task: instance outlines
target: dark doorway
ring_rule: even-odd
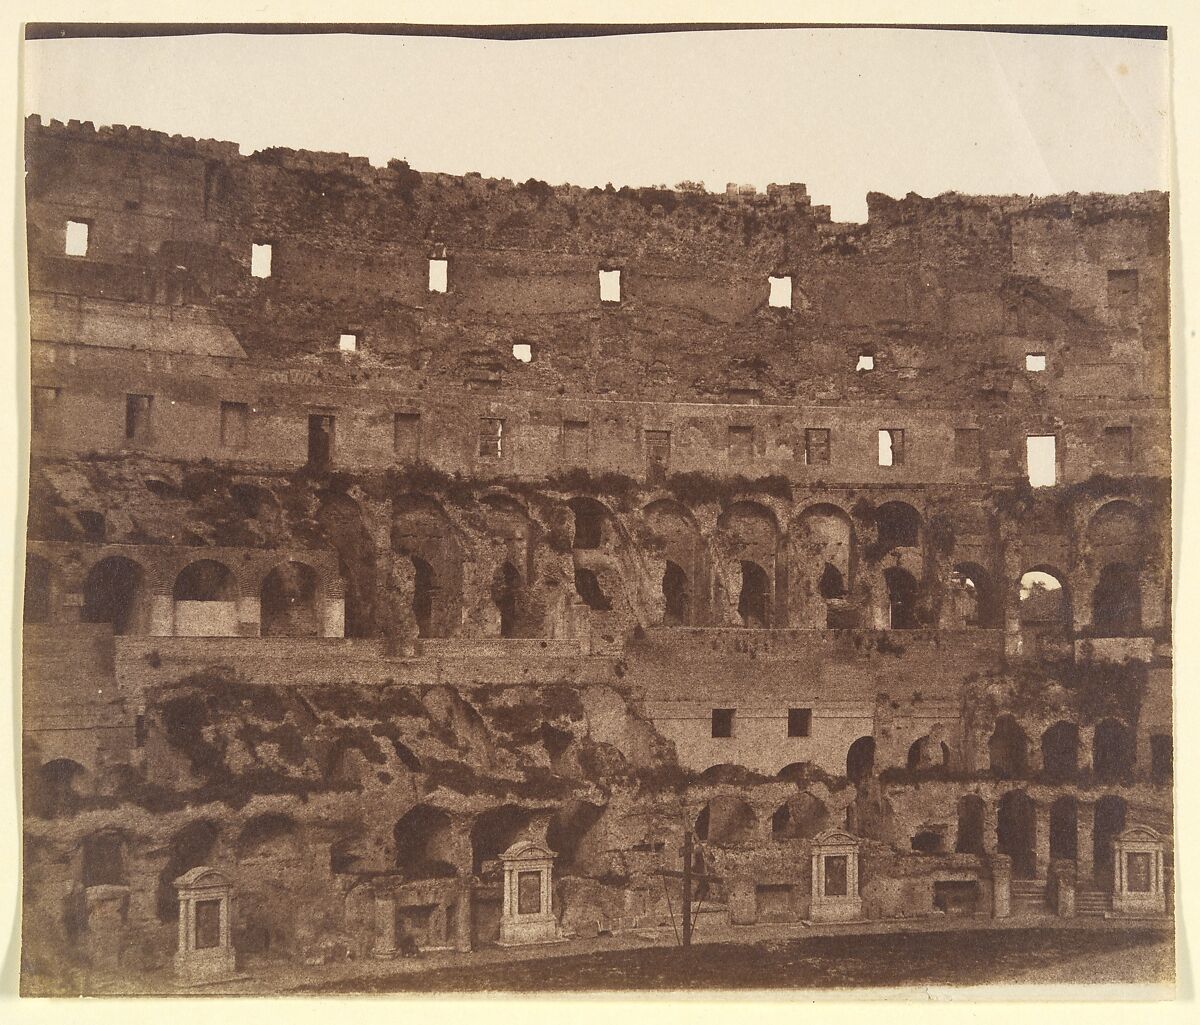
[[[847,754],[847,776],[851,781],[856,783],[865,781],[871,777],[874,769],[875,741],[874,737],[861,737],[852,744]]]
[[[996,721],[994,731],[989,741],[989,767],[993,775],[1001,779],[1015,779],[1024,777],[1027,769],[1027,739],[1024,731],[1012,716],[1002,715]]]
[[[112,556],[99,561],[89,572],[84,583],[84,600],[82,620],[89,623],[110,623],[115,634],[141,633],[148,627],[144,596],[144,574],[138,565],[123,557]]]
[[[1102,636],[1131,636],[1140,633],[1142,624],[1140,586],[1137,572],[1130,566],[1123,563],[1115,563],[1104,566],[1092,596],[1092,621],[1095,631]]]
[[[1050,832],[1049,843],[1050,856],[1051,860],[1062,859],[1074,861],[1077,857],[1078,825],[1077,819],[1078,809],[1076,798],[1069,796],[1056,799],[1051,806],[1049,828]]]
[[[821,575],[818,585],[819,595],[826,600],[843,597],[845,593],[845,585],[842,573],[831,563],[826,563]]]
[[[573,514],[574,522],[573,549],[596,549],[601,547],[603,536],[603,525],[606,511],[602,505],[593,499],[583,498],[575,498],[567,502]]]
[[[518,625],[519,609],[522,581],[520,574],[510,562],[505,562],[494,574],[491,591],[492,599],[500,614],[500,636],[505,638],[518,637]]]
[[[606,612],[612,609],[611,601],[604,592],[597,576],[592,570],[576,567],[574,575],[575,590],[588,607],[596,611]]]
[[[1114,867],[1112,841],[1126,828],[1127,807],[1125,801],[1119,797],[1109,795],[1102,798],[1096,803],[1093,821],[1093,862],[1095,882],[1103,889],[1111,891],[1113,884],[1113,871]]]
[[[1041,744],[1044,777],[1049,780],[1059,782],[1074,778],[1078,770],[1079,737],[1077,725],[1067,722],[1058,722],[1046,730],[1042,737]]]
[[[1132,781],[1134,761],[1134,738],[1131,730],[1119,720],[1105,719],[1096,726],[1093,741],[1093,769],[1096,781],[1108,783]]]
[[[664,600],[664,624],[672,626],[688,625],[689,620],[690,597],[687,577],[682,568],[675,563],[667,560],[662,585]]]
[[[915,629],[919,627],[917,612],[918,585],[914,577],[905,570],[893,567],[885,570],[884,576],[888,592],[889,606],[889,628],[895,630],[904,630]]]
[[[1022,791],[1013,791],[1004,795],[999,802],[997,817],[997,849],[999,853],[1008,855],[1012,860],[1013,877],[1019,879],[1033,879],[1036,874],[1036,813],[1034,801]]]
[[[985,807],[982,798],[974,794],[968,794],[960,797],[957,803],[957,829],[955,849],[956,853],[984,855],[984,833]]]
[[[742,580],[738,606],[738,612],[744,627],[751,628],[768,628],[770,624],[770,588],[768,575],[762,567],[752,561],[742,560],[741,565]]]
[[[335,417],[328,415],[317,415],[308,416],[308,464],[311,468],[319,470],[328,468],[332,464],[334,443]]]
[[[425,638],[433,636],[433,610],[437,589],[436,576],[433,569],[427,561],[415,555],[410,557],[415,571],[412,607],[414,616],[418,629],[418,637]]]

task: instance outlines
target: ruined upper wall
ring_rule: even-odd
[[[417,172],[400,160],[378,169],[363,158],[278,149],[243,156],[234,144],[31,118],[27,125],[27,184],[31,285],[35,292],[123,302],[211,307],[253,360],[326,360],[336,374],[338,333],[349,330],[361,335],[361,361],[395,369],[414,385],[461,385],[482,372],[509,377],[529,389],[672,401],[725,401],[728,388],[757,391],[766,402],[957,399],[997,373],[1019,373],[1013,351],[1046,351],[1052,368],[1085,366],[1123,401],[1134,376],[1139,397],[1165,397],[1167,380],[1167,201],[1159,192],[1130,196],[870,198],[867,224],[833,224],[801,185],[771,186],[765,196],[734,187],[716,195],[686,184],[676,189],[594,189]],[[63,235],[67,219],[88,220],[91,230],[87,257],[66,257]],[[601,305],[596,274],[604,267],[622,270],[622,302]],[[767,305],[769,274],[791,275],[794,307],[782,310]],[[449,262],[449,292],[428,292],[427,260],[444,249]],[[273,245],[272,277],[253,278],[249,266],[252,241]],[[1133,290],[1114,293],[1109,272],[1137,277]],[[533,365],[513,364],[511,346],[533,345]],[[861,352],[877,357],[873,376],[853,373]]]

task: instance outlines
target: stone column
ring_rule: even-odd
[[[390,894],[375,894],[375,935],[371,953],[372,957],[383,959],[390,959],[397,956],[396,933],[396,916],[395,897]]]
[[[148,633],[152,636],[172,636],[174,632],[174,598],[170,591],[161,593],[153,593],[150,598],[150,621]]]
[[[1053,861],[1050,867],[1050,875],[1053,887],[1053,905],[1055,913],[1058,917],[1073,918],[1075,914],[1076,865],[1069,860],[1061,859]]]
[[[345,597],[328,598],[324,603],[322,627],[322,636],[329,638],[342,638],[345,634]]]
[[[1035,874],[1037,878],[1047,878],[1050,861],[1050,807],[1042,803],[1035,803],[1035,839],[1034,845],[1035,857]]]
[[[1076,874],[1077,884],[1090,888],[1094,885],[1093,838],[1095,804],[1079,801],[1077,808],[1077,845]]]
[[[984,799],[983,828],[983,847],[986,854],[996,854],[997,845],[998,811],[996,801],[989,799]]]
[[[464,879],[460,887],[458,902],[458,912],[455,917],[456,933],[453,939],[455,949],[462,952],[469,952],[472,948],[473,914],[473,886],[469,877]]]
[[[1010,916],[1011,878],[1011,858],[1006,855],[994,854],[990,859],[993,883],[993,918],[1004,918]]]

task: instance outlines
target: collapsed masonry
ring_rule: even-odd
[[[31,118],[26,134],[34,421],[24,631],[25,987],[60,990],[81,966],[134,978],[170,965],[177,939],[175,880],[204,865],[232,886],[231,939],[242,963],[362,956],[388,942],[466,948],[500,936],[500,855],[523,839],[555,851],[552,911],[568,936],[670,922],[659,869],[677,867],[683,830],[695,830],[713,874],[705,914],[736,923],[801,920],[813,914],[814,839],[853,837],[863,917],[1110,911],[1115,840],[1136,825],[1165,838],[1168,894],[1172,837],[1167,197],[871,197],[867,224],[834,224],[798,184],[754,190],[583,189],[427,173],[330,154],[269,150],[242,157],[233,145]]]

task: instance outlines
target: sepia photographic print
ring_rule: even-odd
[[[30,415],[21,626],[20,991],[25,997],[855,990],[1065,986],[1119,986],[1169,999],[1175,988],[1168,29],[1155,27],[169,25],[28,23],[23,46],[23,169]]]

